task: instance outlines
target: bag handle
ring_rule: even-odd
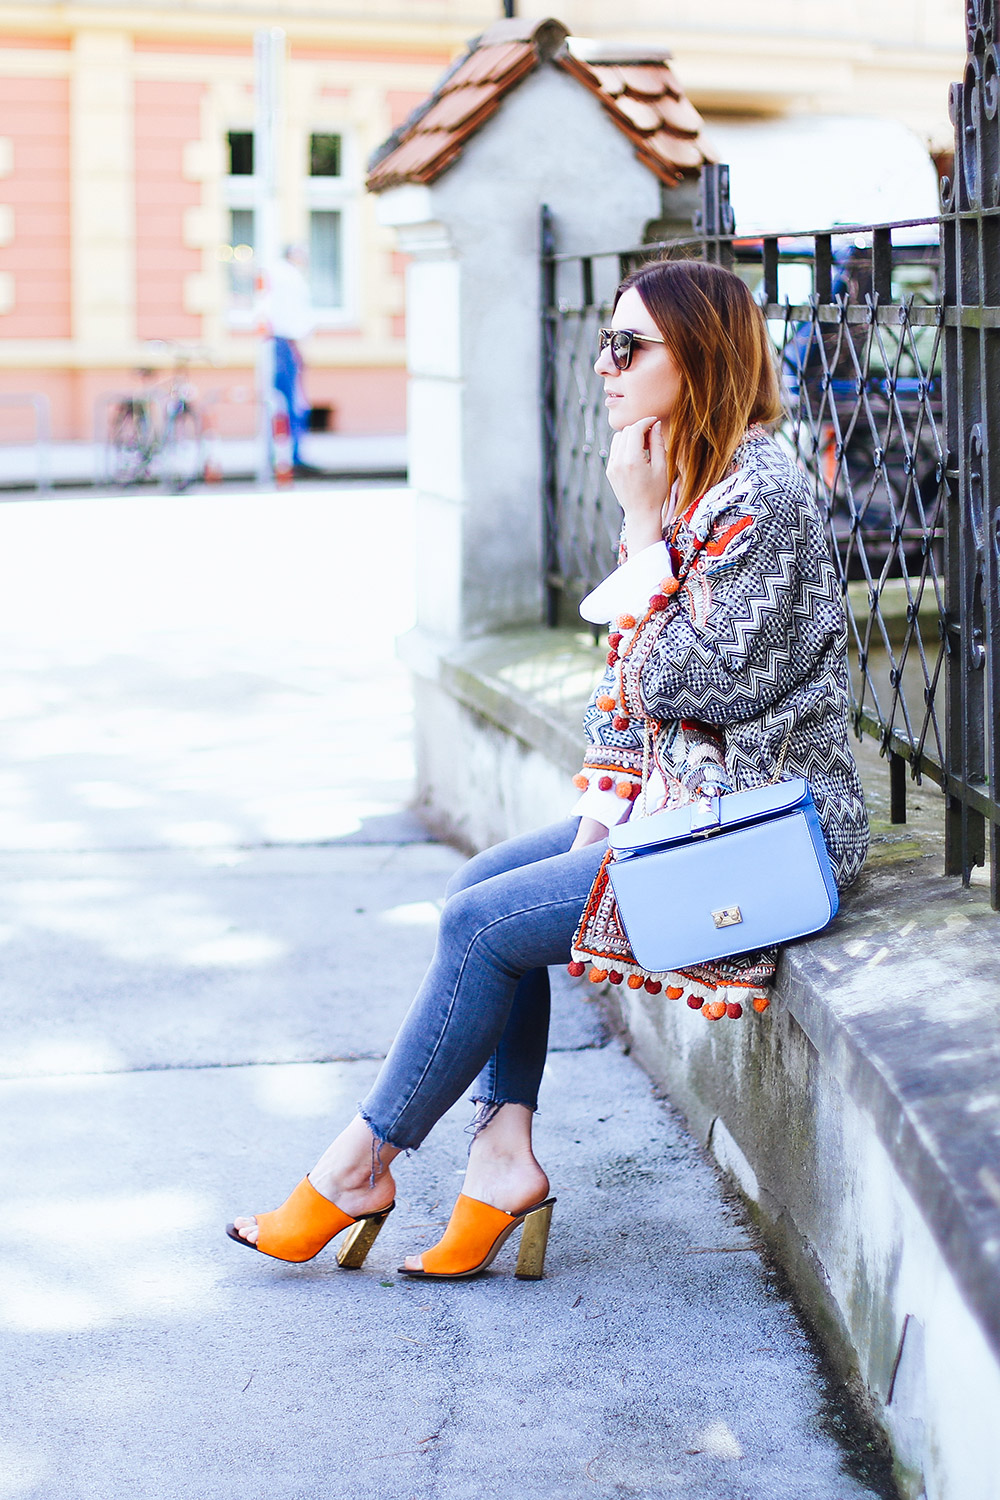
[[[652,720],[649,716],[643,714],[643,754],[640,817],[648,816],[647,807],[647,793],[649,777],[649,766],[652,740],[650,725],[655,722],[659,726],[659,721]],[[771,779],[763,785],[775,785],[780,781],[791,737],[792,730],[790,726],[785,734],[775,762],[775,766]]]

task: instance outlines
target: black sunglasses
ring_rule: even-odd
[[[615,330],[601,327],[599,331],[599,353],[603,353],[605,349],[610,348],[612,360],[618,371],[625,371],[629,366],[632,358],[635,341],[664,345],[665,341],[659,338],[641,335],[631,330]]]

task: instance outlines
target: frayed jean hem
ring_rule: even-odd
[[[386,1168],[382,1160],[382,1149],[386,1146],[408,1156],[416,1147],[399,1144],[381,1131],[359,1102],[357,1112],[368,1128],[372,1136],[370,1177],[369,1186],[374,1187],[378,1178]]]
[[[537,1103],[515,1098],[488,1099],[472,1095],[471,1101],[476,1107],[476,1112],[472,1122],[466,1128],[466,1133],[471,1135],[470,1149],[482,1131],[489,1126],[503,1107],[509,1104],[516,1104],[529,1110],[534,1114],[538,1112]]]

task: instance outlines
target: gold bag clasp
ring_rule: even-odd
[[[712,912],[712,917],[715,925],[718,929],[742,923],[742,914],[738,905],[730,908],[723,908]]]

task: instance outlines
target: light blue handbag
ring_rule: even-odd
[[[607,868],[619,915],[636,962],[655,974],[786,942],[824,928],[838,911],[838,894],[821,827],[808,784],[803,778],[791,778],[752,789],[718,796],[630,820],[610,830],[609,842],[616,855]]]

